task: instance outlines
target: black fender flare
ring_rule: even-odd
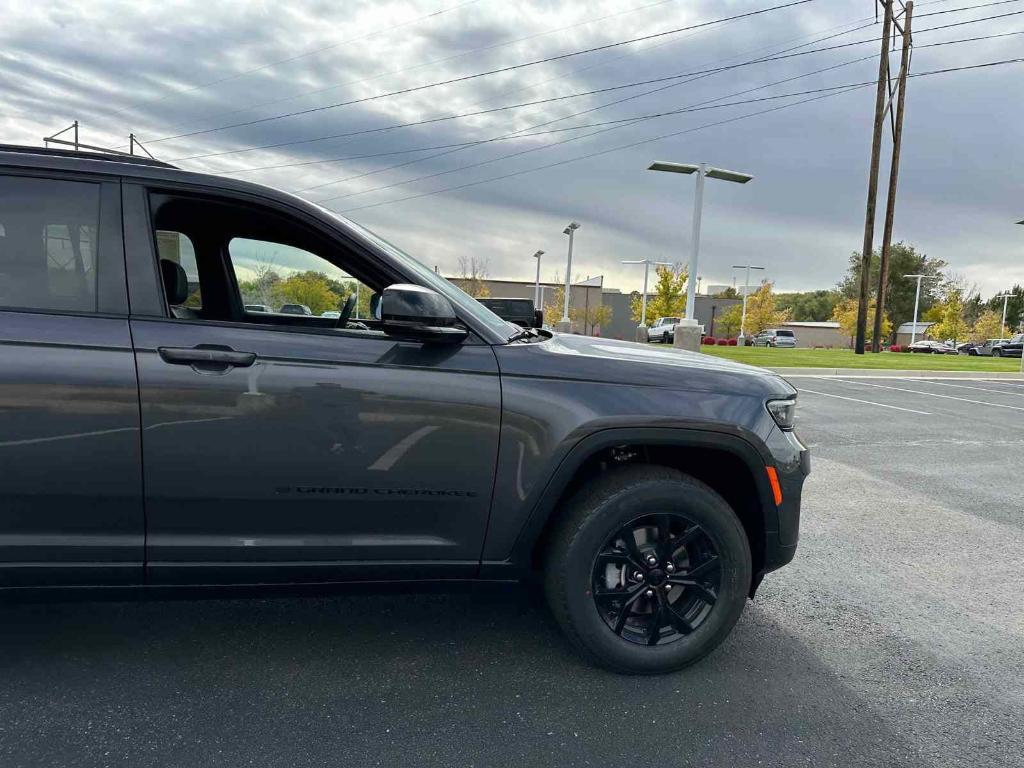
[[[727,452],[739,458],[748,469],[757,490],[766,534],[779,530],[778,513],[765,468],[774,464],[771,454],[761,440],[748,431],[724,425],[703,427],[633,427],[603,429],[585,436],[572,446],[549,478],[542,494],[520,531],[509,559],[501,562],[482,561],[481,578],[514,578],[511,573],[522,573],[530,568],[532,553],[547,523],[556,512],[555,505],[585,462],[599,452],[616,446],[634,444],[676,446],[690,448],[706,448]]]

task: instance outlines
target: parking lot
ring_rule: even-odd
[[[805,490],[801,546],[794,564],[768,577],[729,640],[706,661],[680,674],[654,678],[620,677],[587,667],[570,652],[534,593],[522,588],[486,589],[453,595],[403,594],[240,600],[0,604],[0,766],[297,766],[786,765],[1024,766],[1024,568],[1024,497],[1020,467],[1024,452],[1024,381],[796,378],[791,380],[802,390],[798,432],[813,449],[813,472]]]

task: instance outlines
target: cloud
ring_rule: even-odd
[[[876,26],[852,31],[871,20],[859,0],[819,1],[757,17],[387,98],[375,96],[744,12],[769,5],[751,0],[684,2],[680,0],[618,2],[379,0],[357,2],[219,3],[179,0],[143,4],[106,0],[85,4],[59,1],[47,4],[7,3],[0,56],[5,102],[0,117],[5,142],[32,143],[78,118],[86,142],[122,146],[132,130],[161,158],[178,158],[358,131],[586,91],[748,60],[837,35],[817,46],[869,40],[879,32]],[[693,180],[644,171],[652,159],[704,162],[751,172],[756,179],[745,187],[708,181],[700,273],[708,282],[730,282],[732,264],[756,260],[781,289],[811,289],[833,286],[861,244],[873,93],[869,88],[718,126],[699,127],[772,106],[755,104],[464,147],[247,173],[242,177],[291,190],[335,182],[307,194],[314,200],[351,194],[331,203],[402,246],[429,265],[451,272],[463,253],[485,254],[495,277],[530,279],[535,249],[546,249],[545,274],[564,268],[565,222],[580,220],[573,272],[606,275],[606,284],[632,291],[642,277],[619,261],[646,256],[672,260],[688,259]],[[942,259],[990,295],[1024,277],[1023,201],[1013,171],[1024,159],[1016,128],[1022,117],[1019,65],[911,80],[895,235]],[[179,163],[188,169],[227,172],[251,167],[478,141],[529,130],[551,130],[671,110],[732,96],[730,101],[872,79],[877,70],[872,43],[715,73],[644,95],[654,84],[451,121]],[[928,43],[1014,31],[1015,18],[916,35],[915,72],[1019,56],[1022,36],[927,49]],[[298,116],[163,141],[155,139],[359,99],[369,100]],[[918,29],[994,14],[992,8],[925,18],[927,3],[919,6]],[[863,57],[867,60],[772,87],[765,85]],[[636,142],[693,128],[692,132],[633,147]]]

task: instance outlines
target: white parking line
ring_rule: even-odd
[[[1006,390],[992,389],[981,387],[943,382],[934,380],[923,379],[915,381],[943,386],[968,389],[998,394],[1005,395],[1024,395],[1024,390]]]
[[[867,404],[921,415],[932,415],[931,413],[917,410],[864,400],[811,390],[800,387],[799,390],[802,394],[804,392],[863,404]]]
[[[1003,408],[1020,411],[1024,411],[1024,407],[993,403],[931,392],[870,383],[863,381],[852,381],[837,378],[833,380],[848,384],[881,388],[909,393],[924,396],[946,399],[983,405],[989,407]]]

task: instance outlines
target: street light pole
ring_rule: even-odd
[[[646,327],[646,314],[648,289],[649,269],[651,265],[658,265],[671,266],[671,262],[658,262],[650,260],[623,260],[622,264],[645,264],[642,300],[642,309],[641,326]]]
[[[561,322],[567,324],[571,322],[568,314],[571,288],[571,272],[573,249],[574,233],[581,225],[577,222],[573,221],[563,230],[563,234],[568,235],[569,239],[568,248],[567,267],[565,279],[565,283],[563,307],[563,315]]]
[[[696,173],[691,249],[687,285],[687,300],[685,318],[691,321],[695,316],[695,292],[699,257],[700,235],[703,201],[704,181],[705,177],[744,184],[754,178],[749,174],[711,167],[704,163],[697,165],[657,161],[651,164],[649,170],[688,174]]]
[[[1011,297],[1015,296],[1015,294],[1007,292],[999,295],[995,298],[1004,298],[1004,305],[1002,313],[1001,327],[1000,334],[1000,338],[1006,338],[1006,320],[1008,300]]]
[[[760,270],[764,270],[765,267],[748,264],[746,265],[733,265],[733,269],[745,269],[745,283],[742,306],[741,317],[741,326],[737,342],[738,346],[743,346],[745,338],[745,326],[747,299],[749,294],[750,278],[750,269]]]
[[[937,276],[918,274],[903,275],[906,278],[916,278],[917,282],[916,289],[912,327],[911,344],[915,342],[916,338],[917,322],[919,303],[922,281],[924,279],[938,279]]]
[[[541,258],[545,251],[539,249],[533,256],[536,260],[535,296],[534,297],[535,308],[540,307],[540,285],[541,263]]]

